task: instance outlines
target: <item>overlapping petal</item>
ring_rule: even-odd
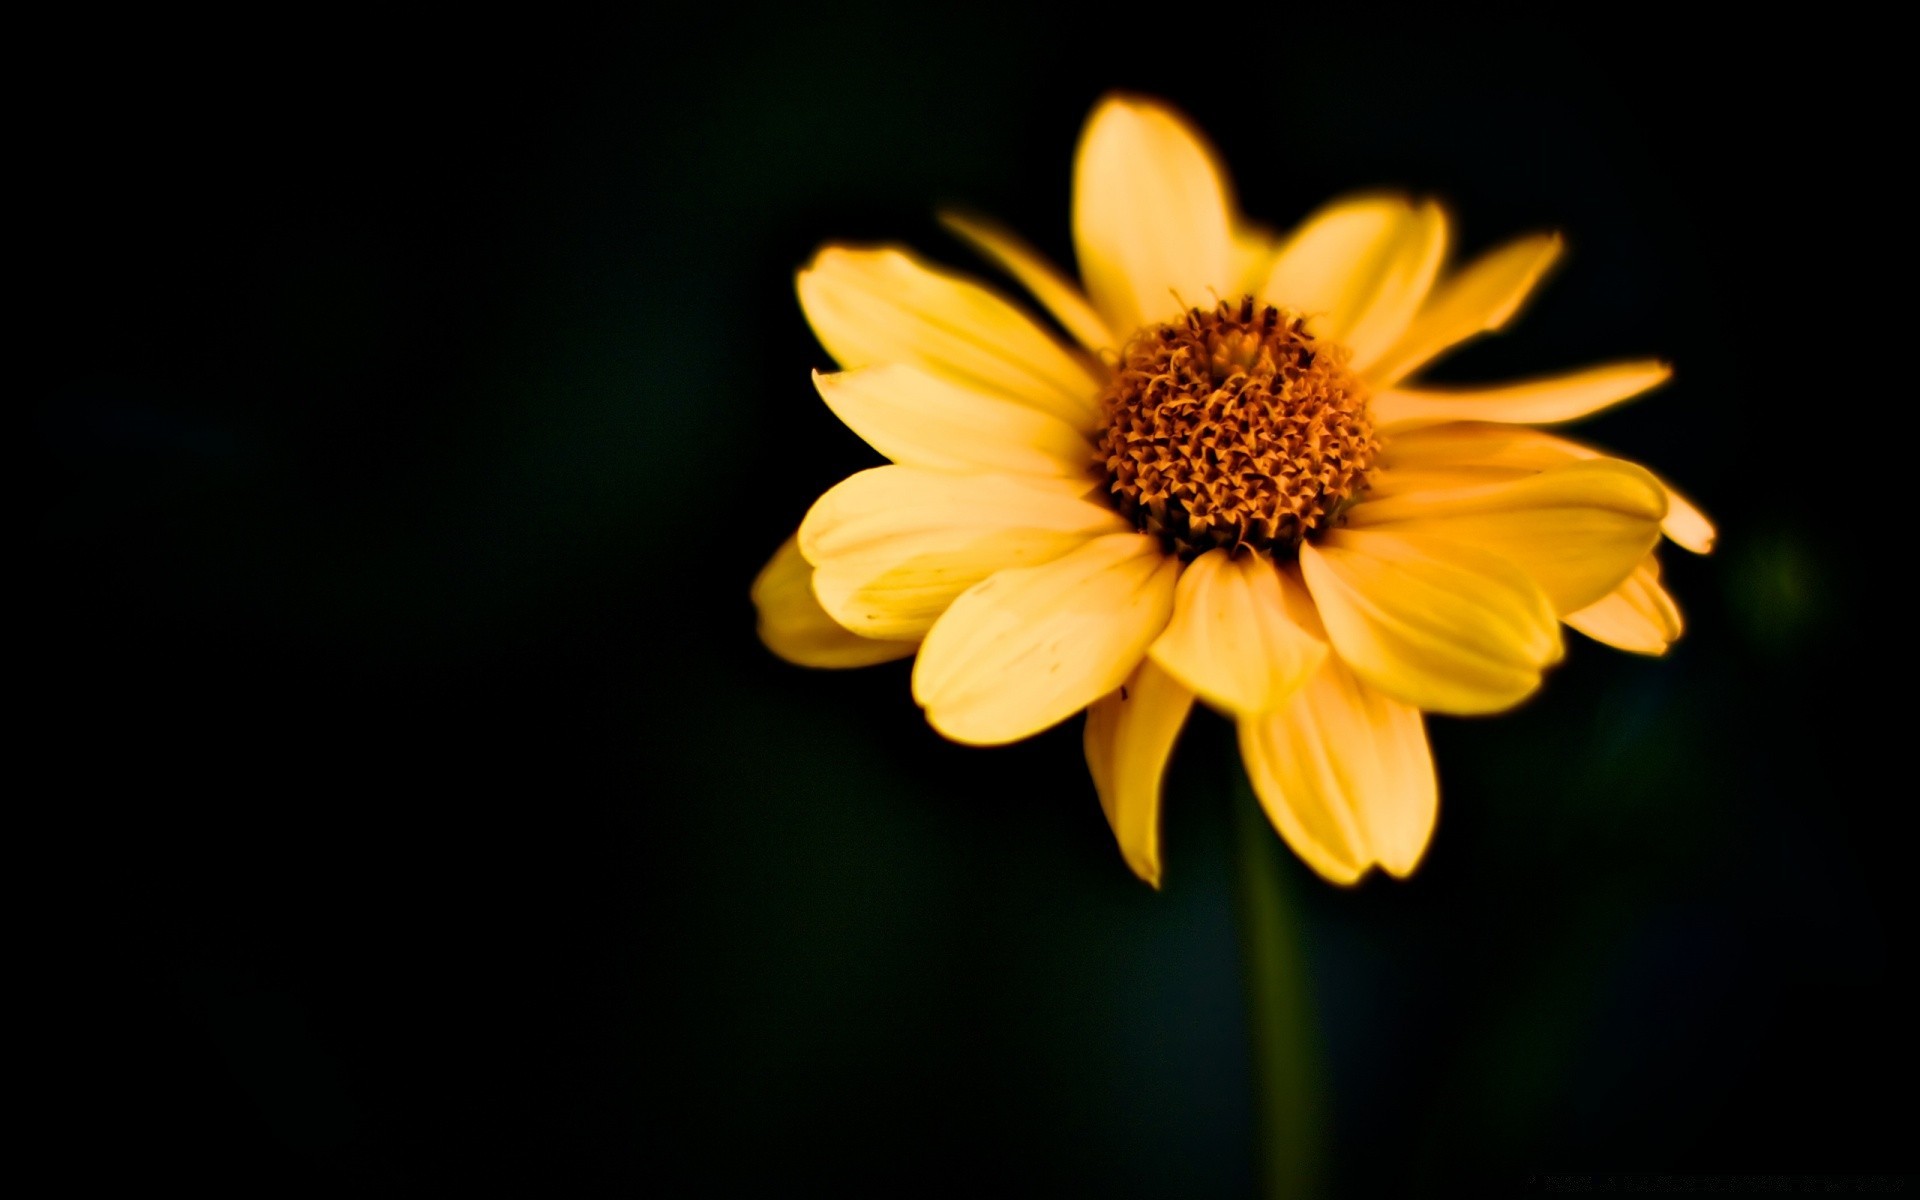
[[[1668,503],[1659,482],[1639,467],[1618,460],[1598,459],[1570,463],[1510,481],[1444,490],[1407,492],[1358,504],[1347,515],[1349,529],[1393,532],[1460,543],[1496,554],[1521,568],[1545,593],[1562,615],[1588,606],[1618,586],[1657,543]]]
[[[1430,840],[1437,814],[1437,783],[1420,709],[1395,700],[1366,685],[1336,657],[1328,659],[1281,710],[1238,720],[1239,743],[1251,783],[1269,818],[1291,847],[1322,876],[1336,883],[1351,883],[1375,863],[1399,878],[1412,873]]]
[[[1163,777],[1173,746],[1192,706],[1194,694],[1149,659],[1145,659],[1120,687],[1089,706],[1083,739],[1086,758],[1101,804],[1127,863],[1140,878],[1158,888],[1161,876],[1160,835],[1160,802]]]
[[[1500,329],[1517,313],[1561,251],[1562,243],[1557,233],[1525,236],[1485,255],[1439,284],[1391,348],[1362,372],[1376,388],[1388,388],[1446,350],[1478,335]]]
[[[1172,109],[1142,98],[1115,96],[1102,101],[1090,117],[1077,151],[1073,193],[1073,241],[1088,295],[1110,329],[1123,339],[1144,325],[1172,319],[1186,307],[1208,304],[1233,282],[1241,258],[1234,242],[1233,206],[1225,174],[1206,140]]]
[[[1087,349],[1096,352],[1117,346],[1117,337],[1079,289],[1056,266],[1018,236],[997,223],[969,214],[950,211],[939,214],[942,224],[1011,274]]]
[[[758,612],[758,633],[765,646],[789,662],[808,667],[845,668],[865,666],[907,657],[918,648],[918,640],[885,640],[858,636],[836,622],[819,604],[812,590],[813,566],[800,554],[795,537],[787,539],[754,580],[750,594]]]
[[[1500,711],[1524,700],[1538,685],[1544,668],[1559,660],[1563,652],[1555,613],[1546,595],[1518,568],[1499,556],[1467,546],[1397,533],[1339,529],[1301,548],[1300,567],[1335,652],[1360,678],[1391,697],[1426,711],[1466,715]]]
[[[1268,226],[1236,215],[1232,233],[1233,245],[1230,282],[1222,296],[1259,295],[1271,271],[1271,266],[1282,239]]]
[[[1658,561],[1651,553],[1619,587],[1592,605],[1565,616],[1566,623],[1587,636],[1622,650],[1643,655],[1661,656],[1682,634],[1684,626],[1678,607],[1661,584]]]
[[[1157,540],[1135,532],[1101,536],[1042,566],[1002,570],[960,595],[932,627],[916,661],[912,691],[934,727],[953,740],[971,744],[997,744],[1018,740],[1050,727],[1119,687],[1133,672],[1170,614],[1179,565],[1162,552]]]
[[[804,313],[820,341],[843,367],[852,368],[903,362],[999,393],[1054,415],[1082,430],[1094,427],[1100,372],[1001,297],[967,278],[935,268],[901,249],[827,246],[797,275],[796,287]]]
[[[1425,301],[1445,255],[1449,230],[1443,210],[1432,202],[1417,204],[1397,195],[1369,195],[1338,200],[1311,216],[1280,249],[1258,298],[1309,316],[1309,330],[1352,351],[1352,368],[1362,372],[1394,344]]]
[[[1371,479],[1373,496],[1383,497],[1434,489],[1469,486],[1516,478],[1570,463],[1606,458],[1602,451],[1568,439],[1529,428],[1496,424],[1456,423],[1404,431],[1386,440],[1379,468]],[[1709,519],[1690,501],[1663,480],[1658,480],[1667,498],[1667,512],[1660,525],[1665,536],[1690,552],[1709,553],[1717,532]]]
[[[828,406],[851,430],[896,464],[937,470],[1086,478],[1091,482],[1095,455],[1091,443],[1076,429],[1058,417],[991,392],[967,386],[908,364],[888,364],[831,373],[814,372],[814,383]]]
[[[809,511],[798,534],[798,549],[814,567],[813,590],[822,607],[839,624],[869,637],[921,638],[958,595],[1000,569],[1048,562],[1103,534],[1129,529],[1127,523],[1104,505],[1081,498],[1085,486],[1071,481],[956,474],[889,465],[860,472],[829,490]]]
[[[1661,483],[1668,499],[1668,513],[1662,524],[1662,532],[1670,541],[1695,554],[1706,554],[1711,551],[1717,537],[1716,527],[1697,506],[1662,478]]]
[[[1328,653],[1325,643],[1302,628],[1288,613],[1283,588],[1300,586],[1297,580],[1287,582],[1266,555],[1247,553],[1237,558],[1218,548],[1201,555],[1189,564],[1179,580],[1171,621],[1150,649],[1152,659],[1187,687],[1215,705],[1237,713],[1261,713],[1281,706]]]

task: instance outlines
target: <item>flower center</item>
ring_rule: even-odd
[[[1248,546],[1278,554],[1293,552],[1303,540],[1328,527],[1364,489],[1378,447],[1361,382],[1346,369],[1348,350],[1306,333],[1302,316],[1268,306],[1258,311],[1250,295],[1236,306],[1223,301],[1214,310],[1193,309],[1177,322],[1143,328],[1124,345],[1114,377],[1101,396],[1106,425],[1098,446],[1110,478],[1116,508],[1185,559],[1212,549]]]

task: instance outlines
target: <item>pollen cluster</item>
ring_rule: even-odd
[[[1303,317],[1268,306],[1258,309],[1249,297],[1208,310],[1194,308],[1177,322],[1144,328],[1126,344],[1102,401],[1106,422],[1099,444],[1116,507],[1142,530],[1160,537],[1171,551],[1189,559],[1215,547],[1249,547],[1284,555],[1333,522],[1348,503],[1363,493],[1378,448],[1361,383],[1346,369],[1347,351],[1306,332]]]

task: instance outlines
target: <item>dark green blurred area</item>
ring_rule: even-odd
[[[1241,1196],[1254,1188],[1252,1097],[1230,887],[1232,738],[1212,717],[1188,730],[1168,787],[1166,890],[1138,885],[1111,844],[1070,726],[1000,751],[946,745],[918,717],[901,664],[841,675],[788,668],[757,645],[747,583],[821,490],[877,459],[816,401],[807,371],[828,364],[792,300],[791,273],[823,240],[903,241],[946,263],[980,266],[931,219],[939,204],[996,214],[1065,263],[1073,139],[1100,93],[1125,86],[1181,104],[1222,148],[1249,213],[1283,227],[1341,190],[1393,184],[1446,199],[1466,253],[1528,229],[1563,229],[1572,253],[1518,327],[1449,359],[1440,378],[1493,381],[1620,357],[1670,358],[1677,382],[1579,432],[1674,479],[1721,524],[1714,557],[1664,556],[1690,632],[1665,661],[1637,660],[1579,640],[1539,698],[1500,720],[1430,722],[1444,794],[1438,837],[1415,879],[1336,890],[1287,860],[1318,1038],[1327,1186],[1339,1194],[1429,1193],[1466,1178],[1515,1191],[1539,1173],[1893,1171],[1911,1164],[1912,1001],[1893,979],[1915,936],[1892,820],[1911,784],[1893,769],[1892,714],[1860,688],[1906,639],[1869,620],[1880,435],[1851,408],[1890,366],[1845,335],[1881,246],[1879,185],[1838,142],[1873,116],[1838,37],[1815,31],[1659,37],[1610,11],[1474,25],[1371,9],[1124,28],[1020,8],[874,8],[537,25],[379,22],[239,31],[215,22],[45,30],[56,75],[27,130],[35,251],[26,381],[44,473],[31,511],[44,625],[27,740],[51,778],[26,790],[57,872],[44,929],[61,1058],[48,1109],[88,1144],[67,1169],[277,1191],[434,1190],[461,1184],[713,1194],[821,1182],[912,1194],[937,1186],[1128,1195]]]

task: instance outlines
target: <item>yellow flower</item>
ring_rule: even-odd
[[[1004,229],[949,213],[942,220],[1018,280],[1076,342],[1073,346],[990,290],[896,248],[825,247],[797,276],[799,299],[816,335],[845,370],[813,376],[830,410],[893,464],[859,472],[823,495],[753,585],[763,641],[792,662],[842,668],[916,655],[911,690],[935,729],[960,743],[1018,741],[1086,709],[1085,752],[1101,802],[1131,869],[1157,886],[1160,777],[1195,697],[1233,718],[1250,781],[1278,832],[1324,878],[1348,884],[1376,865],[1398,877],[1414,870],[1434,829],[1438,792],[1421,713],[1485,714],[1519,704],[1562,655],[1561,623],[1630,652],[1661,654],[1682,629],[1652,553],[1661,536],[1704,553],[1715,535],[1705,516],[1644,469],[1531,427],[1580,418],[1662,384],[1670,370],[1658,361],[1623,362],[1497,387],[1439,390],[1407,382],[1440,353],[1509,322],[1560,251],[1557,235],[1527,235],[1447,273],[1448,218],[1437,204],[1383,193],[1336,200],[1279,241],[1238,215],[1217,156],[1181,116],[1150,100],[1118,95],[1095,107],[1077,150],[1071,220],[1084,291]]]

